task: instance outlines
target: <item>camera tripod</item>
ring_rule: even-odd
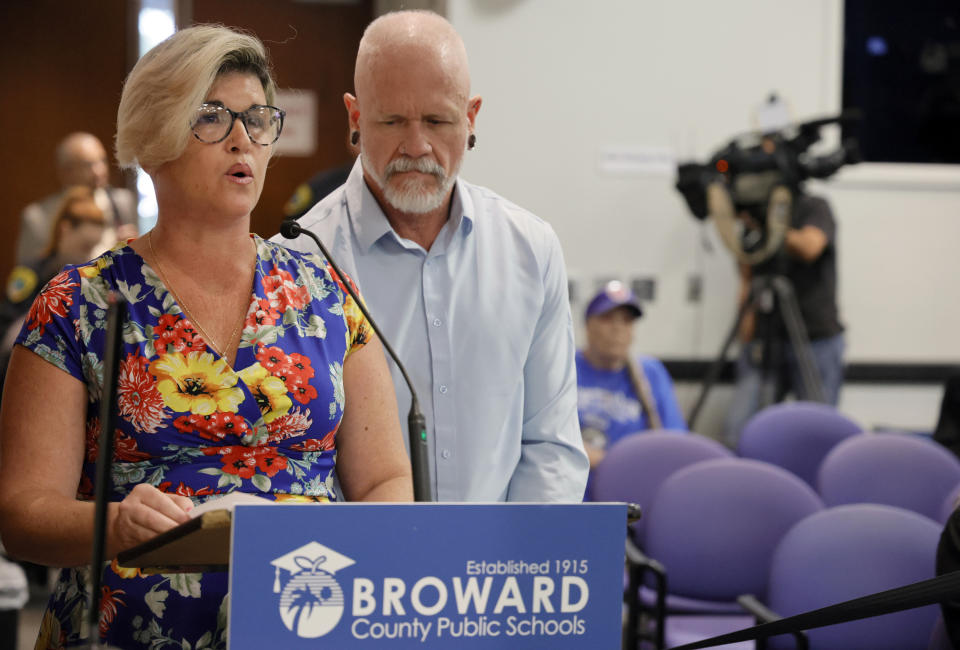
[[[796,360],[807,398],[814,401],[823,401],[823,390],[819,373],[809,347],[809,341],[791,282],[784,275],[764,274],[753,278],[748,296],[741,306],[730,331],[717,357],[711,365],[705,377],[701,391],[688,419],[689,426],[692,431],[710,390],[717,380],[725,362],[728,350],[733,343],[743,321],[750,309],[754,310],[760,326],[762,320],[763,330],[761,368],[761,408],[783,397],[775,391],[777,375],[783,364],[781,340],[779,334],[781,324],[785,327],[791,349]]]

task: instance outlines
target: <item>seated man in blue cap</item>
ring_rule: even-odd
[[[643,312],[633,293],[620,281],[610,281],[589,303],[586,310],[586,346],[577,352],[578,410],[582,435],[592,470],[602,460],[608,448],[625,435],[650,429],[688,429],[678,405],[670,375],[660,361],[648,356],[635,356],[630,353],[635,322]]]

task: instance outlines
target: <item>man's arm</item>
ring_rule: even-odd
[[[524,368],[524,418],[522,436],[521,457],[510,483],[507,496],[508,501],[580,502],[583,498],[589,467],[588,459],[583,447],[577,411],[575,347],[568,295],[567,279],[560,245],[553,230],[547,232],[547,258],[544,276],[545,297]]]
[[[820,257],[829,242],[828,236],[820,227],[808,224],[798,229],[789,229],[784,240],[787,252],[794,258],[807,263],[811,263]]]

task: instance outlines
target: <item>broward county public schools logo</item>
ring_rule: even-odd
[[[274,593],[280,593],[279,611],[281,619],[287,629],[304,638],[315,638],[325,635],[337,625],[344,611],[344,598],[342,589],[332,575],[338,571],[355,563],[355,561],[317,542],[311,542],[272,561],[271,565],[275,566]],[[281,569],[291,574],[286,579],[285,584],[281,585]]]

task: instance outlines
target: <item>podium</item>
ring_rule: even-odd
[[[230,570],[229,648],[236,650],[270,647],[298,648],[519,648],[568,649],[620,647],[624,554],[627,514],[626,504],[349,504],[317,505],[237,505],[233,511],[213,510],[119,556],[120,564],[154,572]]]

